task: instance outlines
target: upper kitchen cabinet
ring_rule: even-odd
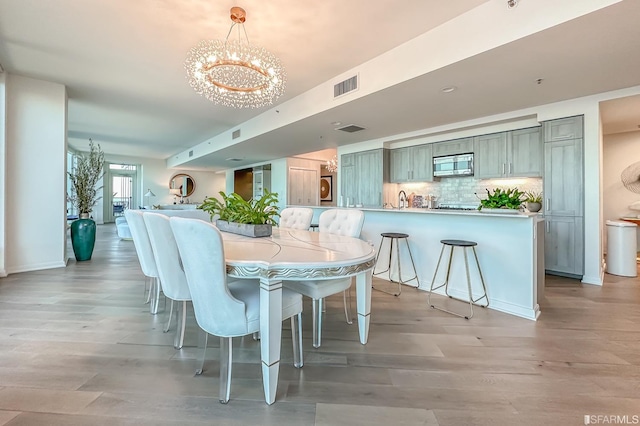
[[[506,162],[507,164],[507,132],[478,136],[474,138],[474,176],[477,178],[498,178],[505,177],[507,173]]]
[[[468,153],[474,152],[474,145],[473,138],[465,138],[461,139],[457,139],[448,141],[434,143],[432,155],[435,157]]]
[[[364,207],[382,207],[383,184],[388,181],[388,174],[389,150],[385,149],[377,149],[349,154],[341,155],[341,193],[344,202],[353,205],[361,205]]]
[[[534,177],[542,177],[543,144],[540,137],[540,127],[531,128],[479,136],[474,138],[475,165],[474,174],[477,178]]]
[[[404,148],[394,149],[390,151],[390,180],[392,183],[433,181],[432,143]]]
[[[532,128],[516,130],[509,132],[508,155],[508,172],[510,176],[517,177],[541,177],[543,172],[543,143],[541,139],[541,127]]]
[[[544,141],[549,142],[561,140],[580,139],[583,137],[583,116],[577,116],[549,121],[544,123]]]

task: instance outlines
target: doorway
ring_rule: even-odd
[[[134,190],[137,186],[138,174],[138,166],[130,164],[109,164],[108,174],[105,179],[105,198],[105,223],[114,222],[117,217],[124,215],[124,211],[131,208],[137,208],[138,200]]]

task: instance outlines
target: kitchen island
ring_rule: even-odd
[[[440,252],[442,239],[458,239],[478,242],[476,249],[486,284],[490,303],[489,308],[536,321],[540,313],[538,298],[542,297],[544,289],[544,228],[542,215],[529,213],[504,214],[475,211],[415,209],[376,209],[360,208],[366,213],[361,238],[375,245],[377,251],[380,244],[382,232],[401,232],[409,235],[409,241],[419,279],[419,289],[429,290]],[[459,251],[454,257],[451,269],[449,291],[454,297],[468,298],[463,257]],[[469,266],[475,298],[480,287],[479,275],[472,259]],[[411,271],[409,257],[405,245],[401,244],[402,271]],[[442,272],[436,279],[436,284],[444,282],[445,268],[440,268]],[[314,206],[314,221],[325,208]],[[388,259],[388,243],[379,255],[383,259]],[[383,274],[377,278],[386,278]],[[437,293],[443,294],[442,288]]]

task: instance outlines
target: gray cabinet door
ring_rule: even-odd
[[[566,118],[548,121],[543,123],[544,133],[544,141],[547,142],[562,140],[579,139],[583,137],[583,116],[575,116]]]
[[[490,178],[499,178],[507,176],[507,132],[478,136],[474,138],[474,176],[481,179]]]
[[[540,136],[540,126],[535,128],[523,129],[509,132],[509,139],[507,156],[508,160],[507,169],[507,175],[514,177],[538,177],[542,176],[543,143]]]
[[[390,181],[393,183],[400,183],[409,181],[411,172],[410,163],[410,148],[401,148],[397,149],[390,150]]]
[[[583,221],[582,217],[561,216],[545,216],[545,269],[550,272],[554,272],[579,276],[583,275],[584,244],[583,237]]]
[[[411,177],[411,181],[422,182],[433,181],[433,163],[432,148],[433,144],[426,144],[422,145],[411,147],[410,154],[410,160],[412,164]]]
[[[575,216],[583,216],[583,210],[582,142],[582,139],[577,139],[544,143],[544,177],[543,206],[546,215]]]
[[[357,173],[358,187],[356,199],[354,204],[361,204],[365,207],[382,207],[383,166],[383,149],[378,150],[366,151],[357,153],[355,159],[355,168]]]
[[[433,143],[433,157],[448,155],[453,155],[457,154],[470,153],[474,151],[474,147],[473,138],[462,138],[464,139],[459,139],[441,142]]]
[[[341,156],[341,175],[340,179],[341,183],[341,192],[342,200],[345,206],[349,203],[353,204],[357,194],[357,180],[355,162],[355,154],[345,154]]]

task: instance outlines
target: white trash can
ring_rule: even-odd
[[[636,234],[637,226],[635,223],[623,221],[606,220],[607,234],[607,255],[606,266],[608,274],[631,277],[637,277],[637,266],[636,262],[637,250],[637,239]]]

